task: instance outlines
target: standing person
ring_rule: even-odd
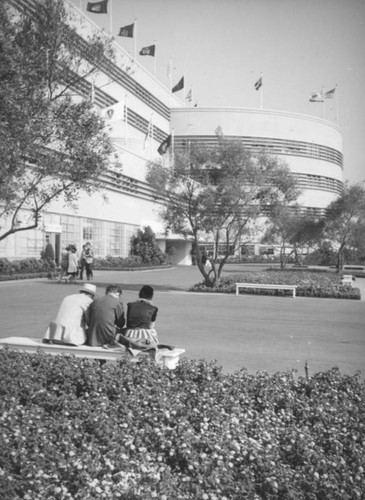
[[[106,287],[106,291],[104,296],[96,299],[88,309],[87,320],[89,326],[87,334],[87,345],[92,346],[102,346],[108,344],[112,344],[115,340],[117,329],[123,328],[125,321],[124,308],[121,300],[122,290],[120,286],[111,284]]]
[[[83,275],[85,267],[86,262],[85,261],[85,253],[86,245],[83,245],[81,254],[79,262],[79,272],[80,280],[83,280]]]
[[[76,345],[81,345],[85,343],[86,339],[86,335],[85,331],[87,322],[86,315],[88,309],[94,298],[96,291],[95,285],[85,283],[80,289],[78,294],[73,294],[64,298],[61,304],[56,317],[54,321],[50,322],[44,337],[45,341],[68,343]]]
[[[93,276],[93,270],[94,254],[91,243],[87,242],[85,245],[85,265],[87,281],[88,281],[92,280]]]
[[[157,316],[158,308],[152,304],[154,292],[153,287],[146,285],[140,289],[139,296],[139,300],[135,302],[127,304],[127,327],[123,331],[123,335],[127,338],[141,340],[146,340],[152,343],[158,344],[158,337],[155,328],[155,323]]]
[[[59,283],[62,282],[63,277],[67,274],[68,268],[68,261],[69,247],[68,245],[62,253],[61,257],[60,268]]]
[[[72,245],[69,246],[68,259],[68,267],[67,272],[69,279],[70,283],[75,283],[76,281],[77,276],[78,272],[78,261],[76,253],[77,251],[76,246]]]

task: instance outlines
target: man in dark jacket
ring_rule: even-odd
[[[95,299],[92,303],[87,312],[87,322],[89,326],[87,333],[87,340],[86,344],[90,346],[102,346],[107,344],[111,344],[114,342],[117,330],[123,328],[125,321],[124,307],[120,299],[122,294],[122,290],[120,286],[116,285],[107,285],[105,296]]]

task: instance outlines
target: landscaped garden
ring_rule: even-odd
[[[235,283],[239,282],[265,284],[284,284],[297,286],[296,293],[297,296],[331,298],[354,299],[361,300],[360,290],[356,286],[356,281],[353,282],[353,286],[341,284],[342,275],[334,272],[307,270],[291,270],[270,269],[257,272],[244,272],[237,274],[231,274],[220,279],[214,287],[207,287],[203,282],[196,284],[190,291],[229,293],[236,293]],[[271,295],[285,295],[285,290],[259,289],[252,288],[243,291],[249,293]]]
[[[145,360],[141,365],[125,364],[107,364],[101,367],[98,362],[69,357],[23,354],[3,349],[0,353],[1,418],[0,449],[0,497],[6,499],[126,499],[283,500],[339,500],[362,499],[365,488],[365,386],[360,377],[343,375],[337,369],[307,377],[297,377],[294,372],[249,375],[244,369],[228,376],[215,363],[183,360],[175,371],[170,371]]]

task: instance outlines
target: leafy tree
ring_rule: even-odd
[[[284,199],[294,200],[297,194],[294,180],[287,167],[275,158],[262,154],[254,156],[243,147],[242,142],[225,138],[218,128],[217,133],[217,146],[213,148],[203,148],[196,144],[181,152],[175,152],[171,165],[166,165],[162,160],[149,164],[147,179],[163,199],[164,203],[160,211],[161,216],[167,229],[188,239],[192,240],[197,260],[197,264],[207,286],[213,286],[219,280],[224,265],[233,249],[237,250],[245,237],[249,236],[253,224],[262,212],[263,208]],[[202,255],[199,245],[203,237],[209,237],[210,241],[214,241],[215,252],[209,259],[212,265],[208,270],[202,263]],[[224,254],[218,258],[218,248],[223,246]]]
[[[363,184],[355,184],[351,185],[346,183],[340,196],[329,205],[326,212],[325,236],[329,239],[336,245],[337,260],[336,265],[338,273],[341,269],[343,264],[345,252],[351,250],[361,247],[364,243],[365,223],[365,189]]]
[[[4,0],[0,3],[0,200],[1,240],[16,232],[38,227],[42,211],[51,201],[63,196],[67,204],[77,201],[80,189],[90,193],[101,188],[99,176],[108,166],[112,160],[113,147],[106,132],[104,121],[94,112],[92,101],[74,98],[75,88],[91,86],[85,78],[98,70],[106,57],[113,57],[111,46],[102,36],[95,35],[89,38],[88,43],[81,39],[72,26],[73,22],[65,7],[64,0],[34,0],[26,11],[13,9],[16,2]]]
[[[131,254],[137,256],[141,257],[143,263],[148,264],[163,264],[166,260],[166,255],[162,251],[158,245],[155,235],[151,227],[147,226],[142,229],[138,230],[136,235],[131,238]]]
[[[283,204],[279,204],[271,209],[269,217],[269,227],[264,236],[263,241],[280,245],[280,266],[284,269],[290,258],[293,258],[297,264],[302,264],[304,250],[311,248],[321,240],[324,225],[323,220],[319,220],[309,216],[300,215],[300,205],[294,205],[290,206]]]

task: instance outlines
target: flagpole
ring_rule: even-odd
[[[157,60],[157,44],[155,40],[154,41],[155,48],[154,61],[154,75],[156,78],[157,63],[156,58]]]
[[[170,56],[169,61],[169,71],[168,73],[169,83],[170,93],[172,90],[172,59]]]
[[[325,101],[324,90],[324,86],[322,86],[322,95],[323,103],[322,112],[323,110],[322,114],[322,118],[325,119]]]
[[[338,86],[336,83],[336,122],[339,127],[339,105],[338,90]]]
[[[134,59],[136,62],[137,50],[137,18],[135,18],[134,25],[135,23],[134,30]]]
[[[174,128],[172,128],[171,131],[171,157],[173,163],[174,160]]]
[[[151,113],[150,126],[151,139],[150,140],[150,160],[152,157],[153,140],[153,113]]]
[[[124,106],[125,110],[124,116],[125,122],[125,145],[127,145],[128,133],[128,116],[127,99],[127,94],[125,94]]]
[[[260,109],[263,109],[263,74],[261,71],[261,80],[260,97]]]
[[[109,23],[111,24],[109,26],[111,37],[113,37],[112,22],[113,15],[112,14],[112,0],[110,0],[110,10],[109,15],[110,19]]]

